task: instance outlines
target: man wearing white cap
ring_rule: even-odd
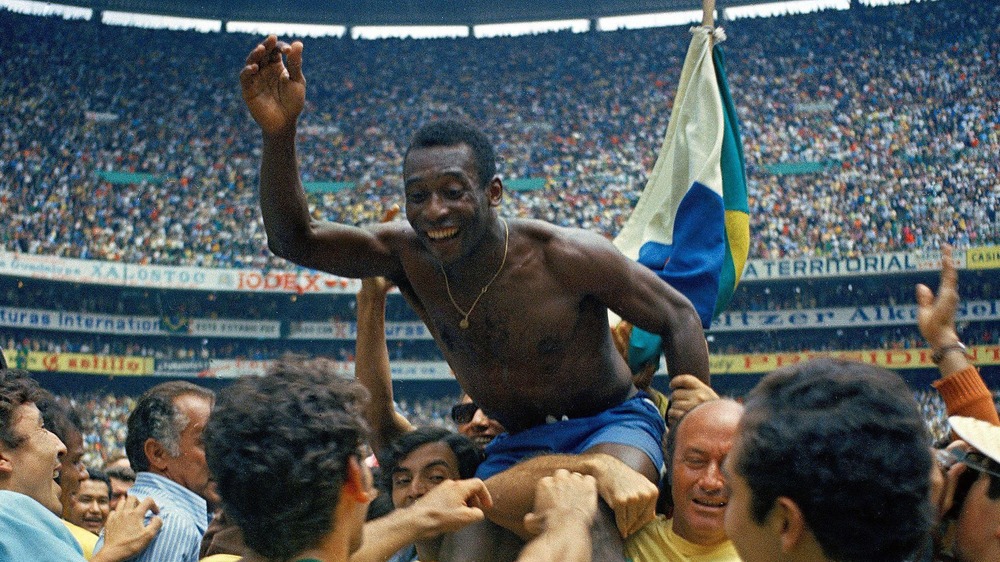
[[[958,562],[977,562],[989,560],[1000,560],[1000,427],[981,420],[960,416],[953,416],[948,419],[954,432],[965,443],[957,442],[958,446],[948,448],[959,464],[947,474],[953,485],[947,487],[948,491],[944,504],[949,508],[945,518],[954,520],[954,533],[943,548],[951,551]]]

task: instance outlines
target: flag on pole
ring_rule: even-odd
[[[702,26],[690,29],[693,35],[684,64],[665,138],[652,172],[636,206],[614,243],[624,254],[648,267],[692,302],[706,330],[714,317],[728,306],[745,264],[749,247],[749,221],[745,169],[737,116],[725,77],[723,54],[718,44],[726,38],[721,29]],[[659,337],[634,328],[628,362],[634,366],[659,356]]]

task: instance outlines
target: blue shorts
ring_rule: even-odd
[[[590,417],[568,419],[536,426],[515,434],[502,433],[485,447],[486,458],[479,466],[476,472],[478,478],[485,479],[509,468],[524,459],[543,454],[580,454],[599,444],[606,443],[620,444],[636,448],[646,453],[662,477],[664,466],[662,439],[666,429],[664,419],[647,393],[640,391],[635,396],[616,406]]]

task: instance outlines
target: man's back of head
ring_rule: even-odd
[[[821,359],[777,370],[764,378],[748,397],[739,435],[725,466],[733,491],[726,517],[726,528],[744,561],[805,559],[807,554],[837,561],[878,560],[888,562],[907,560],[926,540],[933,522],[929,493],[931,461],[927,431],[912,393],[897,375],[876,367],[838,360]]]
[[[346,551],[358,547],[370,489],[370,475],[363,466],[361,448],[368,432],[362,413],[365,391],[356,383],[340,378],[322,361],[280,360],[265,377],[245,377],[223,391],[205,433],[208,462],[216,478],[226,516],[241,528],[247,546],[268,559],[285,560],[314,548],[335,532],[346,538],[342,545]],[[354,501],[355,509],[344,509],[345,497]],[[356,489],[363,473],[364,490]]]

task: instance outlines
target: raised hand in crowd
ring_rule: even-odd
[[[942,354],[940,364],[944,373],[959,370],[968,365],[956,328],[955,316],[960,300],[958,290],[958,276],[952,253],[952,246],[946,245],[942,247],[941,277],[937,295],[925,284],[916,285],[916,298],[918,307],[917,316],[918,327],[922,335],[934,352]]]

